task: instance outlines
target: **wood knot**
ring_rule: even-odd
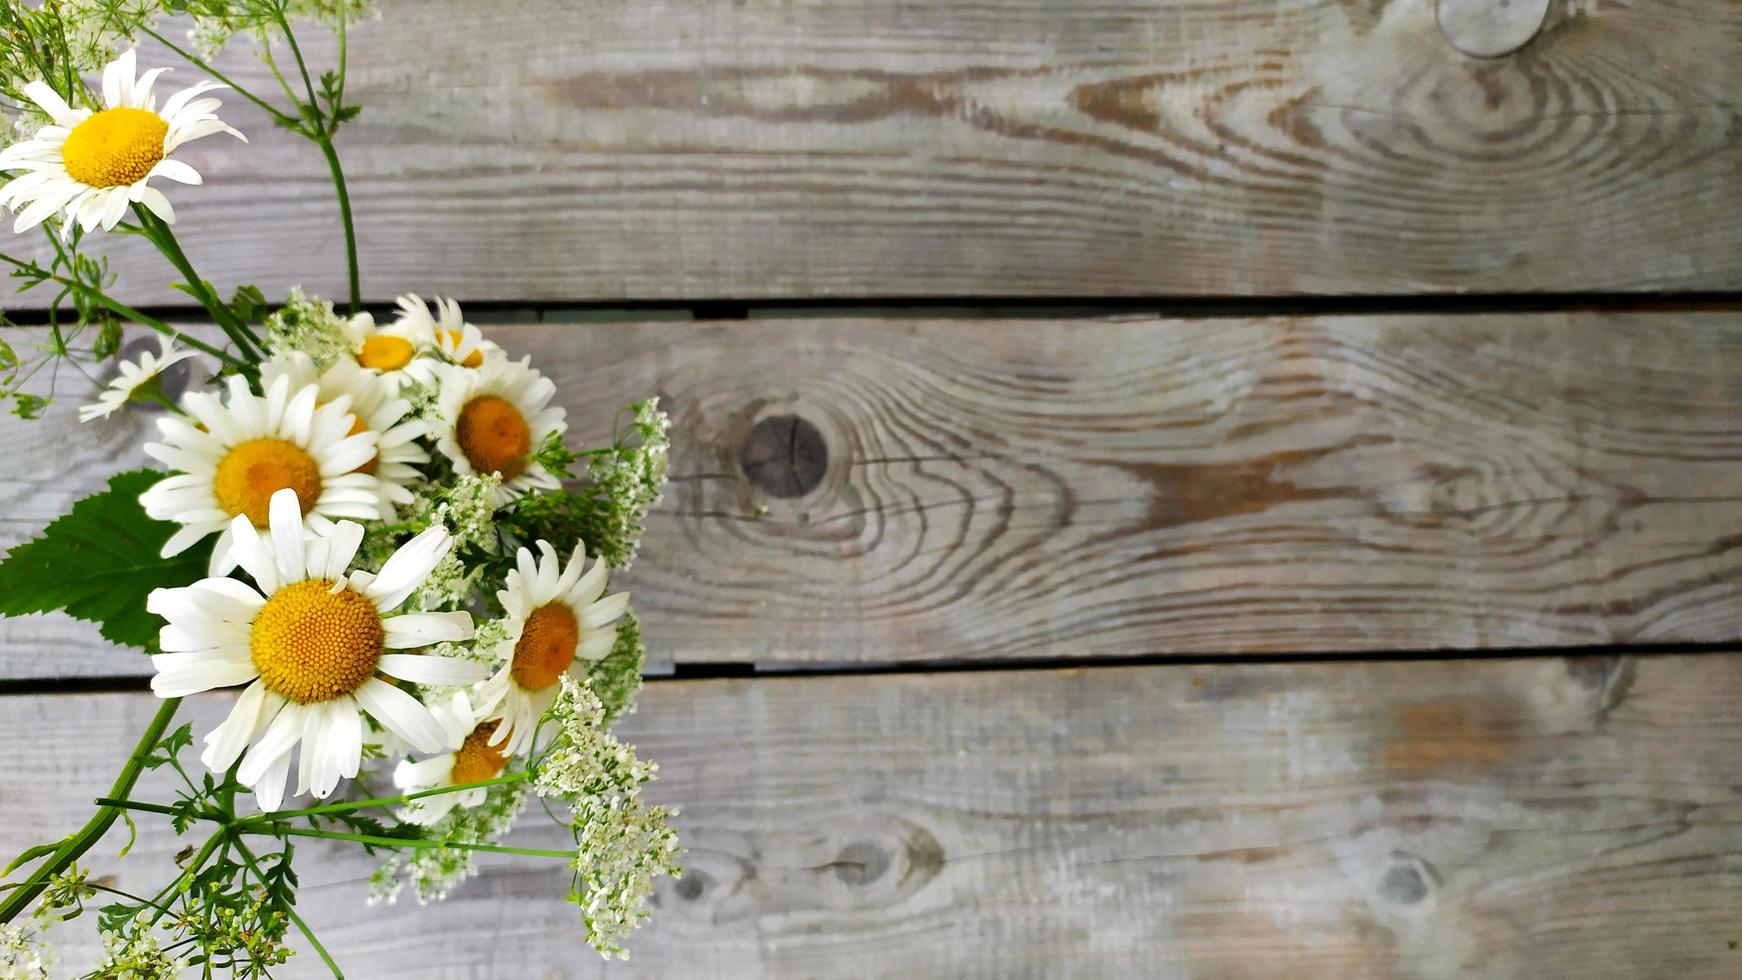
[[[1394,851],[1378,879],[1376,890],[1380,898],[1391,905],[1403,907],[1418,906],[1430,897],[1435,887],[1437,875],[1431,865],[1416,855],[1401,851]]]
[[[793,414],[764,418],[752,428],[739,450],[739,464],[746,477],[763,491],[777,498],[797,498],[809,493],[819,485],[828,468],[828,450],[821,433],[808,421]]]
[[[887,872],[892,862],[889,854],[884,848],[872,842],[853,842],[844,847],[832,864],[838,879],[849,885],[862,885],[875,881]]]
[[[1465,55],[1480,58],[1495,58],[1515,52],[1530,42],[1542,30],[1550,8],[1550,0],[1439,0],[1435,14],[1442,33],[1453,47]]]
[[[694,901],[700,898],[706,889],[711,879],[705,872],[693,868],[686,870],[676,883],[674,889],[678,897],[686,901]]]

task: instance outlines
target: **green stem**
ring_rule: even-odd
[[[249,363],[186,334],[161,321],[111,298],[86,284],[47,273],[32,263],[25,262],[0,252],[0,260],[45,279],[78,291],[99,305],[122,317],[175,339],[240,369],[247,370],[252,367]]]
[[[351,811],[360,809],[404,804],[422,798],[522,781],[527,777],[523,771],[511,775],[459,785],[431,789],[394,796],[373,798],[284,811],[275,811],[241,819],[237,823],[241,825],[276,822],[307,816],[314,816]]]
[[[146,235],[184,278],[190,291],[237,346],[245,356],[264,357],[264,348],[253,334],[216,295],[199,275],[181,248],[169,225],[138,203],[133,208],[143,227]]]
[[[275,904],[284,911],[315,950],[336,979],[342,980],[343,974],[334,959],[316,937],[311,929],[295,910],[293,904],[287,901],[280,901],[274,896]],[[237,835],[234,841],[239,853],[250,870],[261,883],[270,893],[271,885],[264,873],[260,868],[252,852]]]
[[[98,797],[93,801],[96,806],[167,815],[175,815],[179,812],[175,808],[164,805],[113,797]],[[209,817],[201,816],[201,819],[216,819]]]
[[[330,171],[334,185],[340,213],[346,248],[348,287],[348,312],[354,316],[361,310],[360,272],[357,243],[351,204],[345,179],[336,150],[329,134],[317,139]]]
[[[43,891],[51,878],[64,870],[99,841],[120,815],[122,809],[112,806],[101,806],[80,830],[71,835],[19,888],[12,891],[0,902],[0,923],[10,923]],[[146,758],[158,743],[181,703],[180,697],[164,701],[123,766],[108,795],[112,798],[125,798],[132,790],[144,768]]]
[[[346,841],[375,846],[417,849],[448,849],[566,859],[574,858],[574,851],[510,847],[503,845],[473,844],[416,838],[398,838],[301,828],[281,824],[251,825],[238,824],[237,828],[239,832],[271,836],[286,835]]]

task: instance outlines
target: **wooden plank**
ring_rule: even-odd
[[[1742,7],[1713,0],[1578,2],[1589,13],[1569,18],[1556,2],[1547,29],[1519,53],[1488,61],[1461,55],[1436,26],[1433,0],[1370,3],[970,0],[955,3],[551,0],[483,6],[463,0],[383,0],[384,21],[353,31],[351,96],[367,109],[342,138],[363,240],[369,295],[381,301],[407,290],[503,301],[753,297],[1255,295],[1735,288],[1742,279],[1742,168]],[[208,279],[343,293],[337,219],[320,154],[274,133],[241,99],[230,100],[253,145],[209,139],[186,149],[209,185],[176,195],[180,234]],[[127,299],[176,303],[162,261],[124,241],[116,255]],[[243,46],[224,63],[259,92],[277,91]]]
[[[659,888],[657,919],[636,937],[630,967],[608,975],[708,976],[1016,976],[1725,978],[1742,970],[1742,806],[1734,764],[1742,750],[1742,654],[1645,658],[1137,668],[663,682],[651,685],[625,732],[664,767],[653,795],[681,806],[689,876]],[[590,977],[605,972],[581,945],[575,910],[559,901],[566,874],[529,858],[499,859],[443,905],[363,909],[367,862],[344,851],[308,847],[302,908],[352,977]],[[0,711],[0,851],[64,830],[103,787],[153,705],[145,694],[8,699]],[[152,823],[120,873],[125,885],[149,881],[140,866],[164,861],[179,844]],[[562,835],[534,831],[536,808],[521,839],[534,846],[558,846]],[[192,715],[206,725],[225,705],[195,698]],[[318,964],[304,954],[288,976],[317,976]],[[125,832],[96,851],[103,872]]]
[[[1242,320],[772,321],[493,327],[490,336],[556,378],[579,444],[607,438],[616,405],[658,391],[675,418],[674,481],[627,584],[644,619],[651,649],[678,662],[837,662],[1491,648],[1742,640],[1742,431],[1742,339],[1730,314],[1343,317]],[[34,427],[0,420],[0,458],[32,460],[0,477],[4,534],[32,532],[137,454],[140,420],[80,428],[65,415]],[[39,638],[29,620],[0,623],[10,676],[58,676],[61,633]]]

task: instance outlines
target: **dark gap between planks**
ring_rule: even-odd
[[[650,319],[727,320],[829,317],[976,319],[1066,318],[1145,315],[1173,318],[1229,318],[1302,316],[1586,312],[1742,312],[1742,291],[1696,291],[1692,292],[1622,293],[1584,292],[1473,294],[1301,295],[1266,297],[1041,297],[1010,299],[967,296],[856,298],[806,298],[662,300],[621,300],[527,303],[503,301],[463,302],[469,318],[481,324],[645,321]],[[206,321],[205,310],[196,306],[142,306],[141,311],[162,320],[193,323]],[[7,313],[20,326],[46,326],[43,308],[25,308]],[[395,308],[386,303],[368,303],[364,308],[378,316],[391,316]]]
[[[1716,641],[1700,643],[1590,645],[1453,650],[1336,652],[1319,651],[1296,654],[1216,654],[1109,657],[1030,657],[1001,661],[940,659],[887,663],[836,663],[759,665],[754,663],[678,663],[667,672],[645,675],[645,683],[656,684],[736,678],[792,678],[803,679],[869,675],[1082,670],[1146,667],[1265,666],[1320,664],[1368,664],[1535,659],[1555,657],[1609,657],[1736,653],[1737,642]],[[150,691],[149,675],[113,677],[37,678],[0,680],[0,697],[81,694],[145,693]]]

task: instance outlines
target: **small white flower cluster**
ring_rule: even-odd
[[[337,313],[331,302],[307,295],[299,288],[292,288],[283,306],[266,320],[266,345],[275,352],[300,352],[309,356],[318,370],[325,370],[349,349],[350,341],[346,329],[349,319]]]
[[[370,877],[370,903],[393,903],[408,880],[421,904],[443,900],[453,889],[477,873],[474,852],[458,848],[423,848],[393,853]],[[524,781],[490,787],[483,803],[471,808],[456,808],[429,828],[429,838],[459,844],[494,844],[505,835],[525,808],[529,795]]]
[[[606,509],[604,525],[593,529],[590,544],[618,569],[628,568],[636,555],[646,515],[660,501],[669,468],[670,419],[659,407],[657,398],[630,405],[634,413],[633,425],[638,441],[592,458],[587,478],[594,489],[614,504]]]
[[[216,11],[195,17],[187,37],[204,59],[211,59],[238,34],[245,32],[260,21],[258,14],[251,13],[249,3],[235,3],[229,12]],[[373,0],[289,0],[284,5],[284,14],[292,21],[317,21],[337,27],[340,23],[355,23],[366,18],[379,16]]]
[[[51,945],[39,934],[26,926],[14,924],[0,924],[0,980],[49,980],[57,958]]]
[[[142,928],[127,936],[109,932],[101,934],[106,955],[91,975],[106,980],[177,980],[187,967],[185,963],[162,948],[154,934]]]
[[[541,796],[562,801],[571,809],[577,851],[571,865],[575,879],[569,900],[581,908],[589,944],[606,957],[628,958],[621,941],[647,918],[655,877],[678,875],[681,847],[668,822],[678,811],[644,803],[639,787],[657,777],[657,765],[637,759],[633,748],[620,742],[604,729],[605,707],[588,685],[566,677],[551,713],[559,728],[556,743],[538,767],[533,786]]]

